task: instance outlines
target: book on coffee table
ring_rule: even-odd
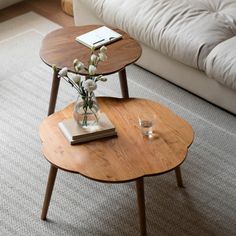
[[[94,47],[95,49],[101,47],[101,46],[109,44],[122,38],[122,35],[111,29],[105,26],[103,26],[84,34],[77,37],[76,36],[76,41],[80,42],[81,43],[90,48],[92,48]]]
[[[77,123],[73,118],[69,119],[66,119],[58,123],[58,125],[63,134],[69,142],[69,143],[73,145],[74,144],[81,143],[98,139],[108,137],[118,136],[114,126],[105,113],[101,113],[100,116],[98,124],[87,128],[84,128],[77,124]]]

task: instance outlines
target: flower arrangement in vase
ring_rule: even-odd
[[[97,88],[97,82],[100,81],[104,82],[108,80],[102,75],[96,75],[96,73],[99,62],[107,60],[107,56],[106,54],[107,48],[104,46],[102,46],[97,53],[92,47],[87,66],[77,58],[73,62],[74,69],[77,74],[68,73],[68,68],[66,67],[62,68],[58,73],[58,77],[63,79],[69,83],[72,87],[76,89],[78,93],[78,97],[73,110],[73,116],[76,122],[80,125],[85,128],[94,125],[98,124],[99,114],[99,107],[96,101],[96,98],[94,92]],[[82,71],[84,71],[88,74],[86,76],[82,77],[78,74]],[[58,70],[55,65],[54,69]]]

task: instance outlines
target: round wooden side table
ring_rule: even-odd
[[[41,217],[42,221],[46,219],[47,213],[56,176],[58,169],[79,174],[92,180],[107,183],[123,183],[131,181],[135,181],[136,183],[140,222],[141,235],[146,235],[145,198],[144,200],[144,177],[163,174],[173,170],[175,170],[178,186],[182,187],[182,181],[180,167],[186,157],[188,149],[192,142],[194,137],[193,129],[187,122],[179,117],[167,108],[159,104],[149,100],[134,98],[127,99],[98,97],[98,102],[102,112],[105,112],[116,128],[118,137],[112,138],[106,138],[77,145],[71,146],[58,127],[58,123],[63,120],[71,117],[73,104],[70,105],[62,111],[54,113],[45,119],[40,126],[39,132],[42,143],[42,148],[44,156],[51,164]],[[138,114],[142,111],[156,113],[157,117],[154,135],[151,139],[142,135],[138,126]]]
[[[78,42],[74,39],[78,36],[100,27],[99,25],[88,25],[86,26],[75,26],[62,28],[51,32],[43,39],[40,51],[40,57],[46,64],[50,66],[55,65],[59,68],[68,67],[71,72],[75,72],[73,66],[73,62],[75,58],[77,58],[84,63],[87,64],[91,49]],[[127,33],[117,29],[112,29],[123,35],[122,39],[108,45],[107,46],[108,50],[107,51],[108,60],[100,63],[96,74],[109,75],[118,72],[122,94],[122,96],[127,98],[129,96],[128,91],[126,72],[125,67],[133,63],[138,60],[141,55],[141,48],[138,42],[130,37]],[[54,112],[57,96],[60,80],[58,77],[58,72],[54,71],[48,112],[48,116]],[[88,75],[85,73],[79,73],[85,76]]]

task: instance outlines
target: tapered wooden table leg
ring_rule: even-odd
[[[58,78],[58,71],[56,70],[54,70],[52,83],[51,90],[49,106],[48,111],[48,116],[52,114],[53,113],[54,113],[56,103],[58,92],[60,82],[60,78]]]
[[[136,180],[136,184],[137,196],[139,212],[140,226],[141,234],[142,236],[146,236],[146,223],[145,208],[145,204],[144,187],[144,183],[143,178],[139,178],[141,179]]]
[[[48,179],[46,191],[45,195],[44,200],[41,216],[41,218],[42,220],[46,220],[47,213],[50,202],[51,197],[55,181],[58,168],[54,167],[56,166],[51,165],[49,174]]]
[[[179,187],[184,187],[183,184],[181,173],[181,171],[180,166],[179,166],[175,168],[175,172],[176,176],[177,184]]]
[[[121,90],[123,98],[129,98],[128,86],[127,81],[126,70],[125,68],[120,71],[119,72],[119,77]]]

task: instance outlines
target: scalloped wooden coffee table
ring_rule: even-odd
[[[134,98],[126,99],[97,97],[101,109],[109,118],[114,124],[118,133],[118,137],[99,140],[73,146],[70,145],[64,137],[58,127],[58,122],[71,117],[72,113],[73,103],[62,111],[55,113],[44,120],[40,126],[39,131],[42,142],[42,148],[44,156],[51,164],[46,192],[42,212],[41,219],[45,221],[55,180],[58,168],[66,171],[80,174],[92,180],[107,183],[123,183],[131,181],[136,181],[137,194],[139,210],[140,220],[141,235],[146,235],[145,203],[144,196],[144,177],[162,174],[170,171],[175,170],[178,186],[182,186],[182,182],[180,166],[185,159],[190,145],[193,141],[194,135],[192,127],[184,120],[179,117],[167,108],[155,102],[149,100]],[[154,136],[152,139],[143,136],[139,130],[137,118],[140,111],[151,111],[156,113],[157,119]]]

